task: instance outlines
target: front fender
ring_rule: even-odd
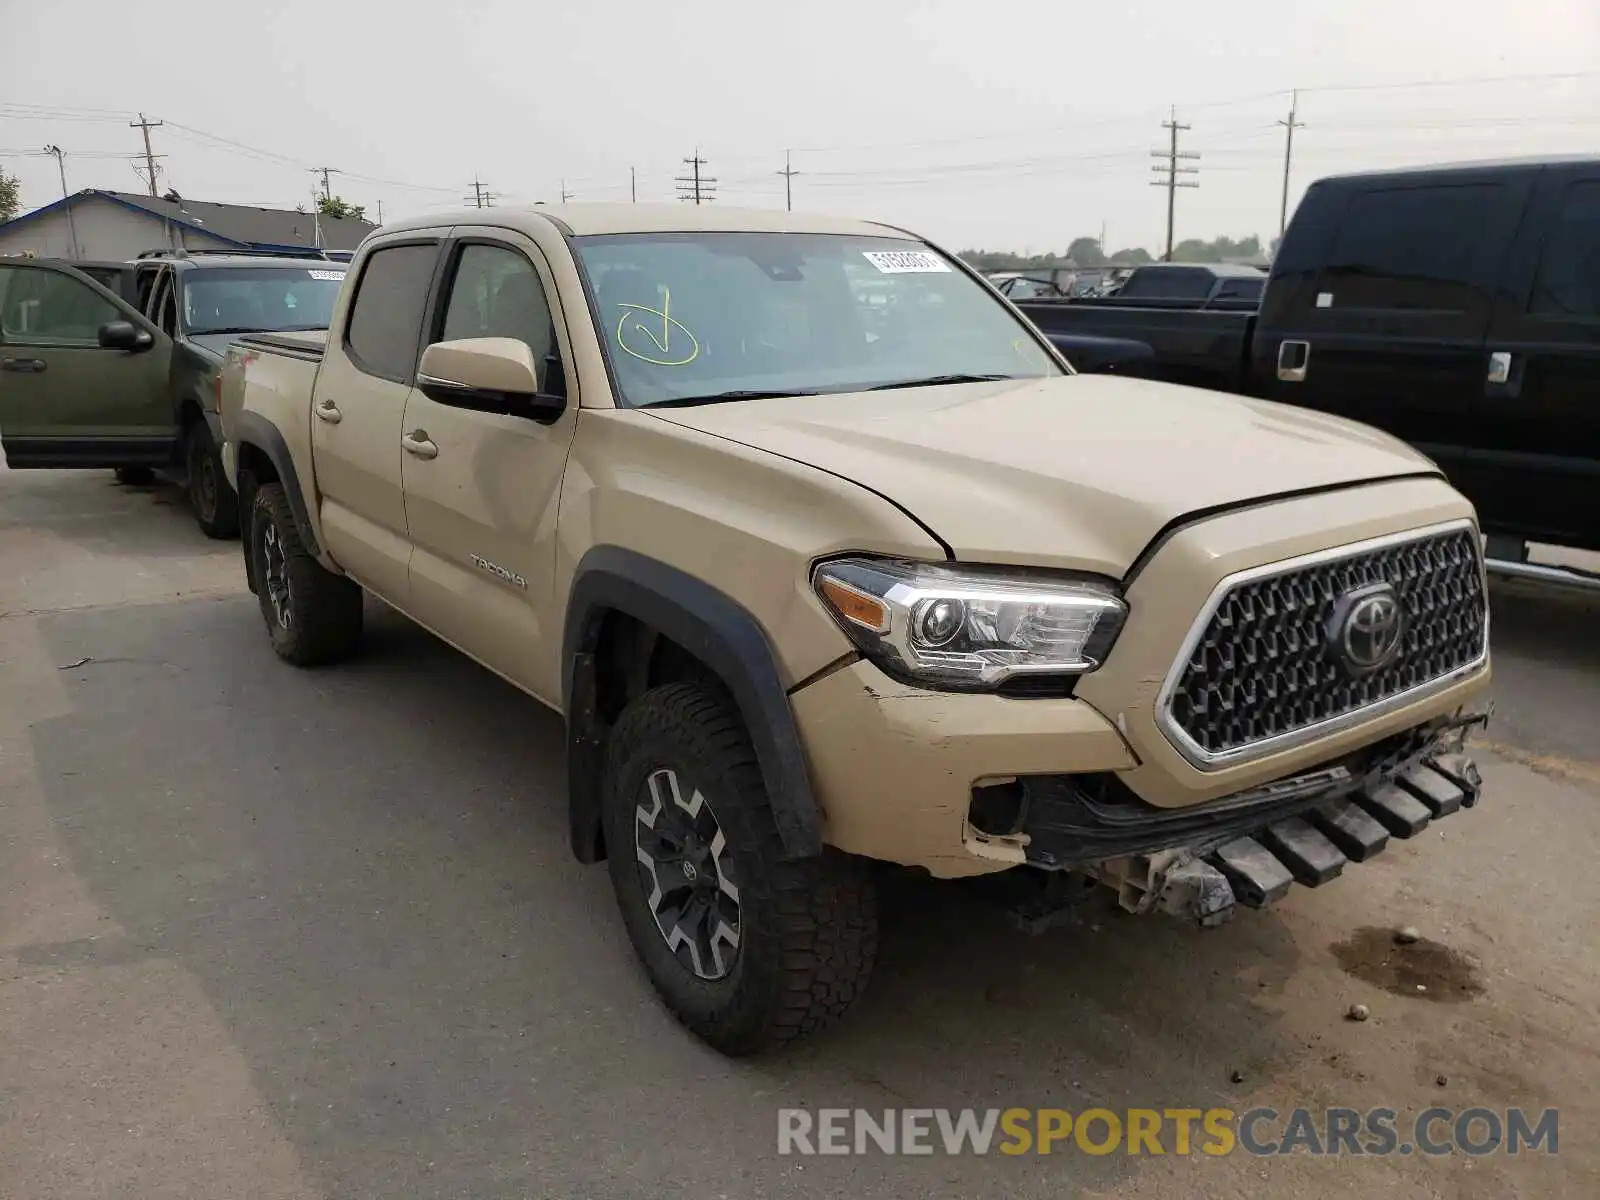
[[[662,562],[617,546],[600,546],[590,549],[578,564],[569,598],[563,643],[563,694],[569,740],[569,801],[573,850],[580,861],[593,862],[599,858],[600,796],[604,735],[596,709],[595,655],[603,619],[608,612],[623,613],[657,630],[706,665],[726,687],[750,736],[787,859],[807,858],[822,853],[821,822],[798,731],[776,654],[762,626],[746,608],[708,583]]]

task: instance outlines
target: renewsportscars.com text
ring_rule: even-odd
[[[1092,1155],[1228,1155],[1240,1152],[1255,1156],[1302,1154],[1315,1156],[1468,1155],[1558,1153],[1558,1111],[1430,1108],[1407,1118],[1392,1108],[1273,1109],[1093,1108],[1075,1112],[1058,1108],[962,1109],[779,1109],[776,1144],[780,1155],[957,1155],[1082,1153]]]

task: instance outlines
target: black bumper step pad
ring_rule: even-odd
[[[1438,771],[1426,767],[1411,772],[1397,780],[1400,786],[1421,800],[1434,818],[1453,814],[1463,807],[1465,796],[1464,790]]]
[[[1434,814],[1416,796],[1394,783],[1386,783],[1355,795],[1354,800],[1393,835],[1403,839],[1413,837],[1429,824]]]
[[[1331,840],[1302,818],[1296,817],[1277,822],[1262,832],[1261,840],[1283,863],[1298,882],[1310,887],[1316,887],[1338,876],[1347,862],[1346,857]]]
[[[1352,801],[1341,800],[1323,809],[1316,810],[1310,816],[1311,821],[1351,862],[1364,862],[1382,851],[1386,846],[1390,836],[1386,828]]]
[[[1210,855],[1209,861],[1220,869],[1231,885],[1236,899],[1249,907],[1262,908],[1281,898],[1290,888],[1293,878],[1288,869],[1261,843],[1250,837],[1241,837],[1224,844]]]

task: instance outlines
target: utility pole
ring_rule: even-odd
[[[1296,120],[1298,96],[1298,90],[1291,92],[1291,107],[1287,119],[1275,122],[1286,129],[1286,142],[1285,149],[1279,235],[1280,243],[1286,229],[1288,196],[1289,192],[1292,157],[1293,136],[1295,129],[1305,127]]]
[[[342,173],[336,168],[324,166],[310,169],[310,173],[322,176],[322,200],[331,200],[331,190],[330,175],[334,173]]]
[[[697,148],[694,156],[681,161],[692,170],[690,175],[676,177],[680,200],[690,200],[697,205],[710,202],[715,198],[716,178],[702,174],[701,168],[707,164],[707,160],[700,157]]]
[[[45,152],[56,157],[67,215],[71,245],[71,258],[76,260],[82,257],[76,233],[73,209],[67,187],[64,168],[64,153],[58,145],[51,144],[44,147]]]
[[[323,244],[321,226],[320,222],[321,210],[320,202],[322,196],[314,186],[311,193],[313,200],[312,212],[314,223],[314,248],[322,249]]]
[[[565,204],[574,198],[574,193],[569,192],[566,188],[564,178],[559,180],[561,203]]]
[[[786,211],[792,211],[792,178],[801,173],[793,169],[791,163],[791,151],[785,150],[785,169],[777,173],[785,178]]]
[[[477,208],[491,207],[495,196],[481,180],[475,176],[472,185],[474,194],[463,199],[472,201]]]
[[[377,200],[377,209],[378,223],[381,227],[383,223],[383,202],[381,198]]]
[[[141,111],[138,122],[129,123],[129,127],[141,129],[144,143],[147,179],[149,194],[152,198],[158,197],[157,180],[158,168],[155,161],[158,156],[153,154],[150,133],[151,128],[161,127],[165,122],[160,121],[150,122]]]
[[[1195,160],[1201,158],[1198,152],[1178,150],[1179,133],[1191,130],[1191,125],[1178,123],[1174,106],[1169,121],[1162,123],[1162,127],[1170,132],[1170,144],[1166,150],[1151,150],[1152,157],[1167,159],[1165,165],[1158,163],[1151,168],[1159,175],[1150,185],[1164,187],[1168,189],[1167,244],[1163,261],[1172,262],[1174,243],[1176,190],[1181,187],[1198,188],[1198,180],[1182,180],[1181,175],[1198,173],[1198,167],[1178,165],[1180,160]]]
[[[631,202],[637,203],[637,188],[636,167],[630,167],[630,184]]]

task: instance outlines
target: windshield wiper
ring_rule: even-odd
[[[654,408],[686,407],[727,401],[776,398],[817,395],[822,393],[814,390],[730,390],[717,393],[680,397],[645,404],[639,407]]]
[[[864,390],[890,390],[915,387],[1008,380],[1017,377],[1004,374],[972,374],[954,373],[875,385]]]

